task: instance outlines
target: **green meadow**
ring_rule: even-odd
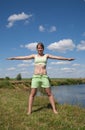
[[[10,81],[10,82],[6,80],[7,81],[0,81],[0,130],[85,130],[85,109],[78,106],[73,106],[66,104],[60,105],[56,100],[56,105],[58,112],[58,114],[54,114],[52,110],[47,96],[43,95],[39,96],[36,96],[34,102],[33,106],[33,110],[32,114],[28,116],[26,113],[27,113],[28,98],[29,96],[30,91],[30,87],[27,87],[30,85],[30,81],[28,86],[28,83],[26,79],[24,83],[24,84],[20,81]]]

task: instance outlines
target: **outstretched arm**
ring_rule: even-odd
[[[73,58],[67,58],[59,56],[55,56],[48,54],[47,53],[47,58],[60,60],[66,60],[71,61],[75,59]]]
[[[25,56],[20,56],[7,58],[7,60],[26,60],[33,59],[35,57],[34,53],[33,55]]]

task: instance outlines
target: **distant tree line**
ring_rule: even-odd
[[[18,75],[14,78],[13,79],[9,77],[8,76],[4,78],[0,78],[0,88],[14,88],[18,85],[19,87],[22,83],[22,88],[23,86],[30,87],[31,85],[31,78],[25,78],[27,79],[22,78],[22,76],[20,72],[19,74],[16,74]],[[55,86],[66,85],[70,85],[81,84],[85,84],[85,78],[49,78],[49,79],[51,86]]]
[[[17,80],[22,80],[22,76],[20,72],[19,74],[16,74],[18,75],[14,78]],[[8,80],[12,79],[11,78],[7,76],[4,78],[0,78],[0,80],[4,80],[4,79]]]

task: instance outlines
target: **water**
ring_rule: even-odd
[[[83,85],[72,85],[68,86],[66,85],[62,86],[52,87],[52,91],[54,95],[54,96],[58,103],[63,104],[80,105],[78,106],[85,107],[85,84],[81,84]]]

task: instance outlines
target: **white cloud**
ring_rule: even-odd
[[[62,61],[58,62],[51,62],[51,64],[60,65],[64,65],[72,63],[70,62],[65,61]]]
[[[82,65],[76,63],[71,66],[80,66]]]
[[[21,48],[24,48],[24,45],[20,45]]]
[[[73,72],[77,69],[73,68],[61,68],[62,71],[69,72]]]
[[[30,14],[29,15],[24,13],[23,11],[21,14],[14,14],[9,16],[8,18],[8,22],[7,27],[9,28],[13,26],[16,21],[26,20],[30,18],[31,17],[33,16]]]
[[[56,27],[55,26],[51,26],[49,30],[49,32],[55,32],[56,31]]]
[[[46,32],[44,31],[51,32],[55,32],[56,30],[56,26],[52,26],[49,28],[47,28],[42,25],[39,26],[39,31],[42,32]]]
[[[1,67],[0,70],[1,71],[2,71]]]
[[[85,32],[81,35],[84,36],[85,36]]]
[[[33,42],[35,43],[30,43],[25,45],[25,48],[32,50],[30,51],[35,51],[36,49],[36,44],[37,46],[38,42]]]
[[[51,43],[47,48],[50,50],[52,50],[62,52],[66,52],[68,50],[72,51],[75,47],[75,45],[71,39],[65,39],[61,40],[58,42]]]
[[[19,67],[28,67],[30,65],[28,64],[21,63],[21,64],[16,65]]]
[[[28,71],[22,71],[21,74],[28,74]]]
[[[85,41],[83,39],[80,43],[80,44],[77,45],[77,50],[83,50],[81,51],[85,50]]]
[[[39,26],[39,31],[42,32],[46,31],[45,30],[44,26],[42,25]]]
[[[24,60],[21,62],[28,63],[32,63],[32,62],[31,58],[30,60]]]
[[[13,67],[11,67],[6,70],[10,71],[15,70],[17,68]]]

